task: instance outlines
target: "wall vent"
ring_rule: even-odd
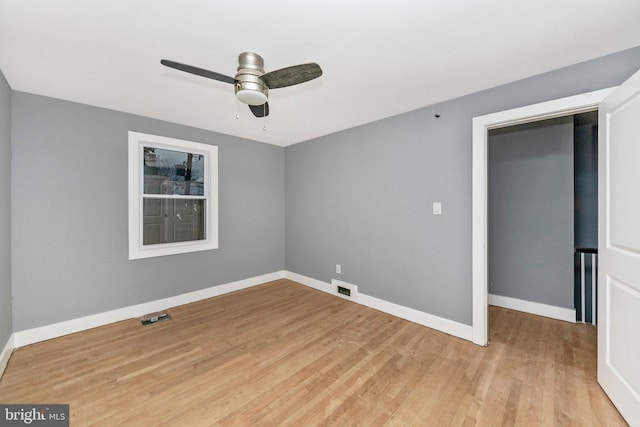
[[[337,288],[337,292],[340,294],[350,297],[351,295],[351,290],[349,289],[338,285]]]
[[[333,279],[332,278],[331,285],[334,290],[335,294],[341,297],[346,298],[354,299],[357,295],[358,291],[356,285]]]

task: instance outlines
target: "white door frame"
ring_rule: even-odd
[[[487,153],[488,149],[488,130],[493,129],[580,113],[597,109],[599,103],[616,88],[609,88],[601,90],[490,114],[473,118],[472,153],[472,311],[472,340],[476,345],[488,345],[488,279],[487,232],[488,228],[487,207],[488,191],[487,187],[488,163]]]

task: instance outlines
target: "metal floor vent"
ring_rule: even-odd
[[[142,325],[147,325],[159,322],[159,321],[168,320],[171,318],[169,314],[164,312],[160,313],[155,313],[148,315],[144,316],[141,320]]]
[[[358,292],[358,288],[356,285],[334,279],[332,279],[331,283],[334,288],[337,295],[343,298],[357,299]]]
[[[340,294],[350,297],[351,295],[351,290],[345,287],[339,286],[337,286],[337,292]]]

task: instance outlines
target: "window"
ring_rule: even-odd
[[[129,259],[136,259],[214,249],[218,247],[217,147],[210,145],[177,139],[129,131]]]

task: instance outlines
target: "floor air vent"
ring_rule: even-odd
[[[142,326],[143,325],[147,325],[159,322],[159,321],[168,320],[171,318],[168,313],[163,312],[161,313],[156,313],[145,316],[141,319]]]

